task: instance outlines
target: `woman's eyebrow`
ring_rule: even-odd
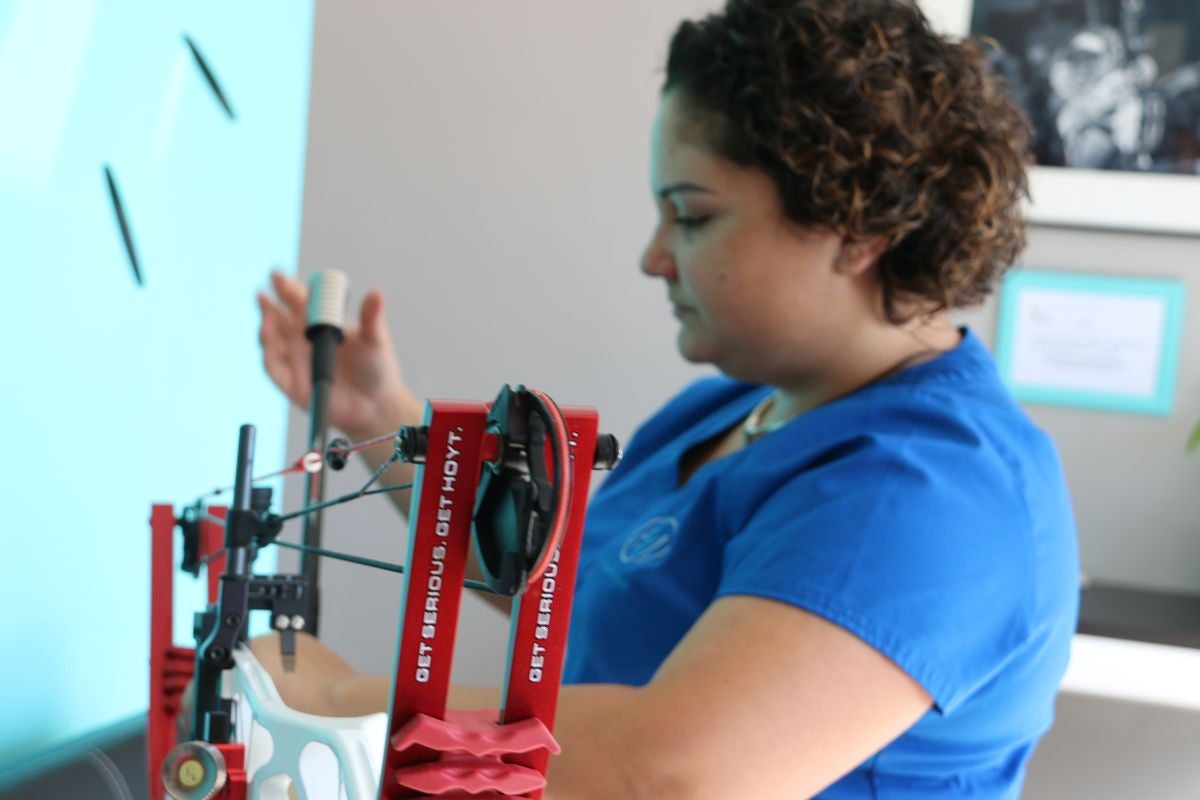
[[[713,190],[690,182],[679,182],[667,186],[657,191],[657,195],[661,200],[666,201],[672,194],[697,193],[713,193]]]

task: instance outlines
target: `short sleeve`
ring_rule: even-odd
[[[843,627],[892,660],[929,692],[941,713],[949,713],[1002,668],[1031,639],[1031,547],[1028,514],[1022,496],[1005,465],[981,450],[965,444],[872,438],[826,462],[776,480],[763,496],[748,498],[742,524],[728,534],[718,595],[755,595],[795,605]]]

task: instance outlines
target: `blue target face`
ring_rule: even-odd
[[[258,464],[268,472],[284,461],[285,404],[261,371],[253,297],[271,268],[294,269],[297,262],[311,50],[312,0],[221,1],[179,4],[150,0],[0,0],[0,334],[0,417],[6,450],[2,468],[3,519],[0,523],[0,637],[6,653],[0,664],[0,777],[86,734],[138,717],[148,703],[149,504],[182,501],[232,480],[238,425],[258,425]],[[178,638],[185,641],[204,591],[184,580],[175,624]]]

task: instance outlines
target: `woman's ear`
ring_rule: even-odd
[[[853,276],[861,275],[870,270],[887,248],[887,238],[880,236],[863,239],[843,238],[835,262],[835,269],[839,272]]]

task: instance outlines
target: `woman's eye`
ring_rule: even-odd
[[[675,217],[675,222],[678,226],[686,231],[696,230],[707,222],[710,218],[703,216],[686,216],[680,215]]]

